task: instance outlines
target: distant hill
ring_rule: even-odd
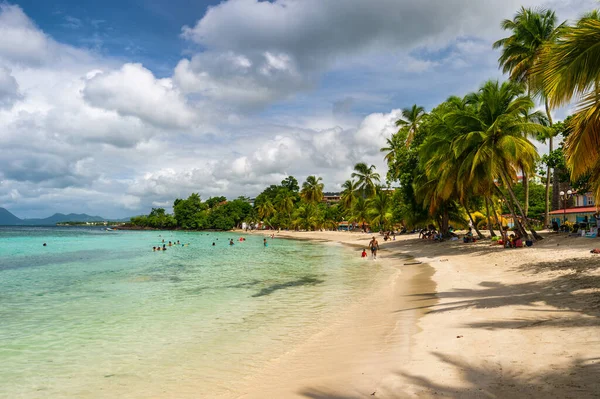
[[[21,219],[16,216],[4,208],[0,208],[0,225],[54,225],[58,223],[69,222],[82,222],[113,221],[124,221],[128,222],[131,218],[126,218],[118,220],[107,219],[100,216],[92,216],[85,214],[73,214],[75,213],[67,214],[57,213],[47,218]]]
[[[16,225],[22,222],[20,218],[17,217],[10,212],[4,208],[0,208],[0,225]]]

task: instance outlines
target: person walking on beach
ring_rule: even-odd
[[[375,260],[377,256],[377,252],[379,248],[378,242],[374,236],[373,235],[371,242],[370,240],[369,246],[371,250],[373,260],[374,258]]]

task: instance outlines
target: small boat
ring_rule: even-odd
[[[110,228],[106,228],[106,231],[116,231],[114,229]]]

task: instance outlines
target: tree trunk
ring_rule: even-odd
[[[479,230],[472,216],[467,203],[466,202],[464,206],[472,225],[476,232],[479,239],[483,239],[484,237],[480,231]]]
[[[523,237],[528,237],[527,233],[523,227],[517,216],[511,201],[509,201],[499,187],[496,187],[497,190],[499,194],[504,200],[515,223],[515,226]]]
[[[489,207],[488,198],[486,197],[484,197],[484,199],[486,207],[486,215],[488,227],[490,234],[491,237],[495,237],[496,235],[494,231],[493,226],[490,219]]]
[[[440,231],[443,237],[448,237],[449,235],[449,215],[448,211],[446,207],[444,207],[444,209],[441,220],[441,225],[440,227],[441,231]]]
[[[550,200],[550,194],[549,196],[550,188],[550,181],[552,172],[550,166],[548,166],[546,176],[545,199],[545,211],[544,224],[547,228],[549,225]],[[552,119],[547,98],[545,98],[545,108],[547,116],[549,121],[550,127],[552,127]],[[550,134],[549,141],[549,152],[553,152],[553,133]]]
[[[529,206],[529,176],[527,172],[523,169],[522,170],[522,184],[524,192],[524,208],[525,216],[529,215],[528,214]]]
[[[521,214],[524,223],[526,228],[530,230],[534,239],[539,241],[543,239],[533,228],[530,224],[526,216],[525,215],[521,206],[517,199],[511,186],[508,177],[504,175],[506,187],[514,203],[518,209]]]

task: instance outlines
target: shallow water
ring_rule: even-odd
[[[258,371],[266,362],[283,354],[316,332],[343,307],[365,295],[380,271],[376,263],[361,261],[359,250],[355,253],[340,246],[276,239],[264,248],[262,234],[247,235],[247,241],[228,246],[228,239],[240,237],[230,233],[108,231],[98,228],[12,228],[0,227],[0,397],[14,398],[61,397],[141,397],[169,395],[175,397],[208,397],[234,392],[244,378]],[[171,247],[165,252],[152,252],[152,245],[162,245],[162,239],[190,244]]]

